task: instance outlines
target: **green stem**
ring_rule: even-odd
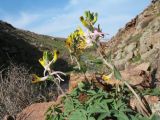
[[[100,51],[98,49],[98,53],[101,57],[103,61],[107,66],[108,67],[112,69],[113,71],[113,66],[106,61]]]
[[[124,83],[134,95],[137,99],[139,103],[144,111],[146,116],[149,116],[148,110],[146,108],[138,95],[134,90],[128,83],[128,82],[124,80],[120,80],[123,82],[124,82]]]
[[[138,95],[134,90],[125,80],[121,80],[123,83],[124,81],[124,83],[134,95],[138,101],[142,108],[145,112],[145,115],[148,116],[149,116],[148,110],[146,108]],[[105,60],[105,59],[101,53],[99,49],[98,52],[104,62],[109,68],[113,70],[113,66]]]
[[[81,68],[80,64],[77,59],[78,58],[74,57],[76,62],[78,66],[78,69],[81,70]]]

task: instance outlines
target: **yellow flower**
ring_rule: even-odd
[[[80,20],[85,27],[89,28],[89,26],[87,22],[85,21],[83,15],[82,17],[81,15]]]
[[[84,30],[83,32],[82,28],[78,27],[78,33],[81,37],[84,36]]]
[[[54,53],[53,59],[53,63],[55,63],[57,61],[59,53],[60,52],[56,50],[55,49],[53,53]]]
[[[44,70],[44,75],[45,77],[45,73],[48,71],[51,71],[50,67],[51,65],[52,64],[56,62],[58,58],[59,52],[60,51],[54,50],[53,53],[47,52],[49,51],[44,51],[43,53],[43,57],[39,59],[39,63],[43,66]]]
[[[49,65],[50,64],[46,62],[48,61],[42,58],[41,59],[40,57],[39,62],[43,67],[45,70],[46,72],[46,70],[49,71],[50,71]]]
[[[39,77],[35,74],[33,74],[32,77],[32,83],[34,83],[41,82],[41,78]]]
[[[32,77],[32,83],[36,83],[44,81],[48,79],[48,76],[40,77],[39,77],[35,74],[33,74]]]
[[[102,78],[105,82],[108,82],[112,76],[112,73],[108,75],[103,75]]]
[[[73,40],[70,35],[65,42],[67,47],[70,48],[71,48],[71,47],[73,43]]]
[[[43,57],[39,59],[39,62],[45,69],[47,65],[48,65],[49,61],[48,55],[48,51],[44,51],[43,53]]]
[[[45,69],[46,64],[44,60],[41,58],[40,57],[39,62]]]
[[[78,46],[79,50],[80,48],[81,50],[86,48],[86,41],[85,40],[81,40]]]

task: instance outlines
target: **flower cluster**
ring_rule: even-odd
[[[63,93],[64,93],[62,89],[60,88],[59,83],[62,81],[64,81],[61,77],[60,75],[66,75],[66,74],[60,71],[54,71],[52,67],[53,64],[57,61],[59,53],[57,50],[52,51],[54,52],[44,51],[43,53],[43,57],[39,59],[39,63],[43,66],[44,70],[43,74],[45,75],[42,77],[40,77],[35,74],[33,74],[32,83],[36,83],[44,81],[49,80],[53,81],[58,87],[61,91]]]
[[[70,34],[65,42],[68,49],[70,53],[71,59],[73,62],[74,58],[76,62],[79,67],[80,70],[80,66],[78,62],[81,54],[84,50],[91,47],[95,44],[97,45],[99,43],[100,39],[100,38],[104,37],[104,33],[100,32],[103,30],[101,30],[99,24],[97,28],[95,27],[94,26],[97,21],[98,17],[98,14],[96,13],[91,13],[90,11],[86,11],[84,15],[80,17],[80,20],[84,26],[87,30],[85,33],[82,29],[83,28],[78,27],[74,32]]]
[[[65,40],[66,44],[66,45],[69,50],[72,54],[76,54],[82,50],[83,50],[87,47],[85,34],[83,30],[79,27],[79,28],[69,35],[66,41]]]

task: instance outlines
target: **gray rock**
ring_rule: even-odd
[[[133,52],[133,51],[136,47],[136,43],[134,42],[130,44],[124,48],[124,51],[127,53],[129,53]]]
[[[127,54],[124,59],[116,60],[114,61],[114,65],[118,67],[118,68],[122,70],[123,69],[125,68],[126,64],[128,64],[128,62],[133,56],[133,52],[132,52],[128,54]]]
[[[122,58],[122,50],[121,49],[119,50],[114,54],[116,54],[115,59],[116,60],[118,60]]]
[[[134,56],[137,56],[139,54],[139,50],[137,49],[135,50],[134,50],[133,54],[134,52]]]
[[[160,49],[153,49],[149,51],[144,54],[141,55],[141,59],[144,60],[148,59],[149,60],[148,58],[152,58],[150,57],[154,55],[152,54],[156,54],[159,50]]]
[[[150,50],[150,47],[148,46],[151,46],[151,41],[150,43],[151,39],[152,33],[151,29],[148,30],[142,34],[142,37],[140,39],[140,54],[143,54]]]
[[[152,26],[151,24],[150,26],[152,30],[152,32],[156,33],[156,32],[160,31],[160,17],[156,19],[152,22]]]

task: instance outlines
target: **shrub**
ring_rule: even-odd
[[[46,113],[46,120],[148,120],[147,118],[136,112],[129,107],[129,100],[132,94],[128,91],[127,87],[123,88],[123,91],[117,93],[115,88],[112,88],[111,91],[106,91],[99,88],[94,85],[94,83],[90,84],[91,83],[79,83],[78,87],[73,90],[72,92],[62,99],[62,104],[50,107]]]
[[[11,115],[15,115],[16,114],[29,105],[36,102],[40,102],[47,101],[55,99],[55,96],[57,96],[57,93],[52,91],[56,91],[55,86],[49,82],[45,82],[42,84],[33,84],[31,83],[32,77],[29,72],[29,71],[25,66],[21,65],[11,64],[8,68],[2,69],[0,71],[0,118],[1,120],[3,116],[7,114]]]

